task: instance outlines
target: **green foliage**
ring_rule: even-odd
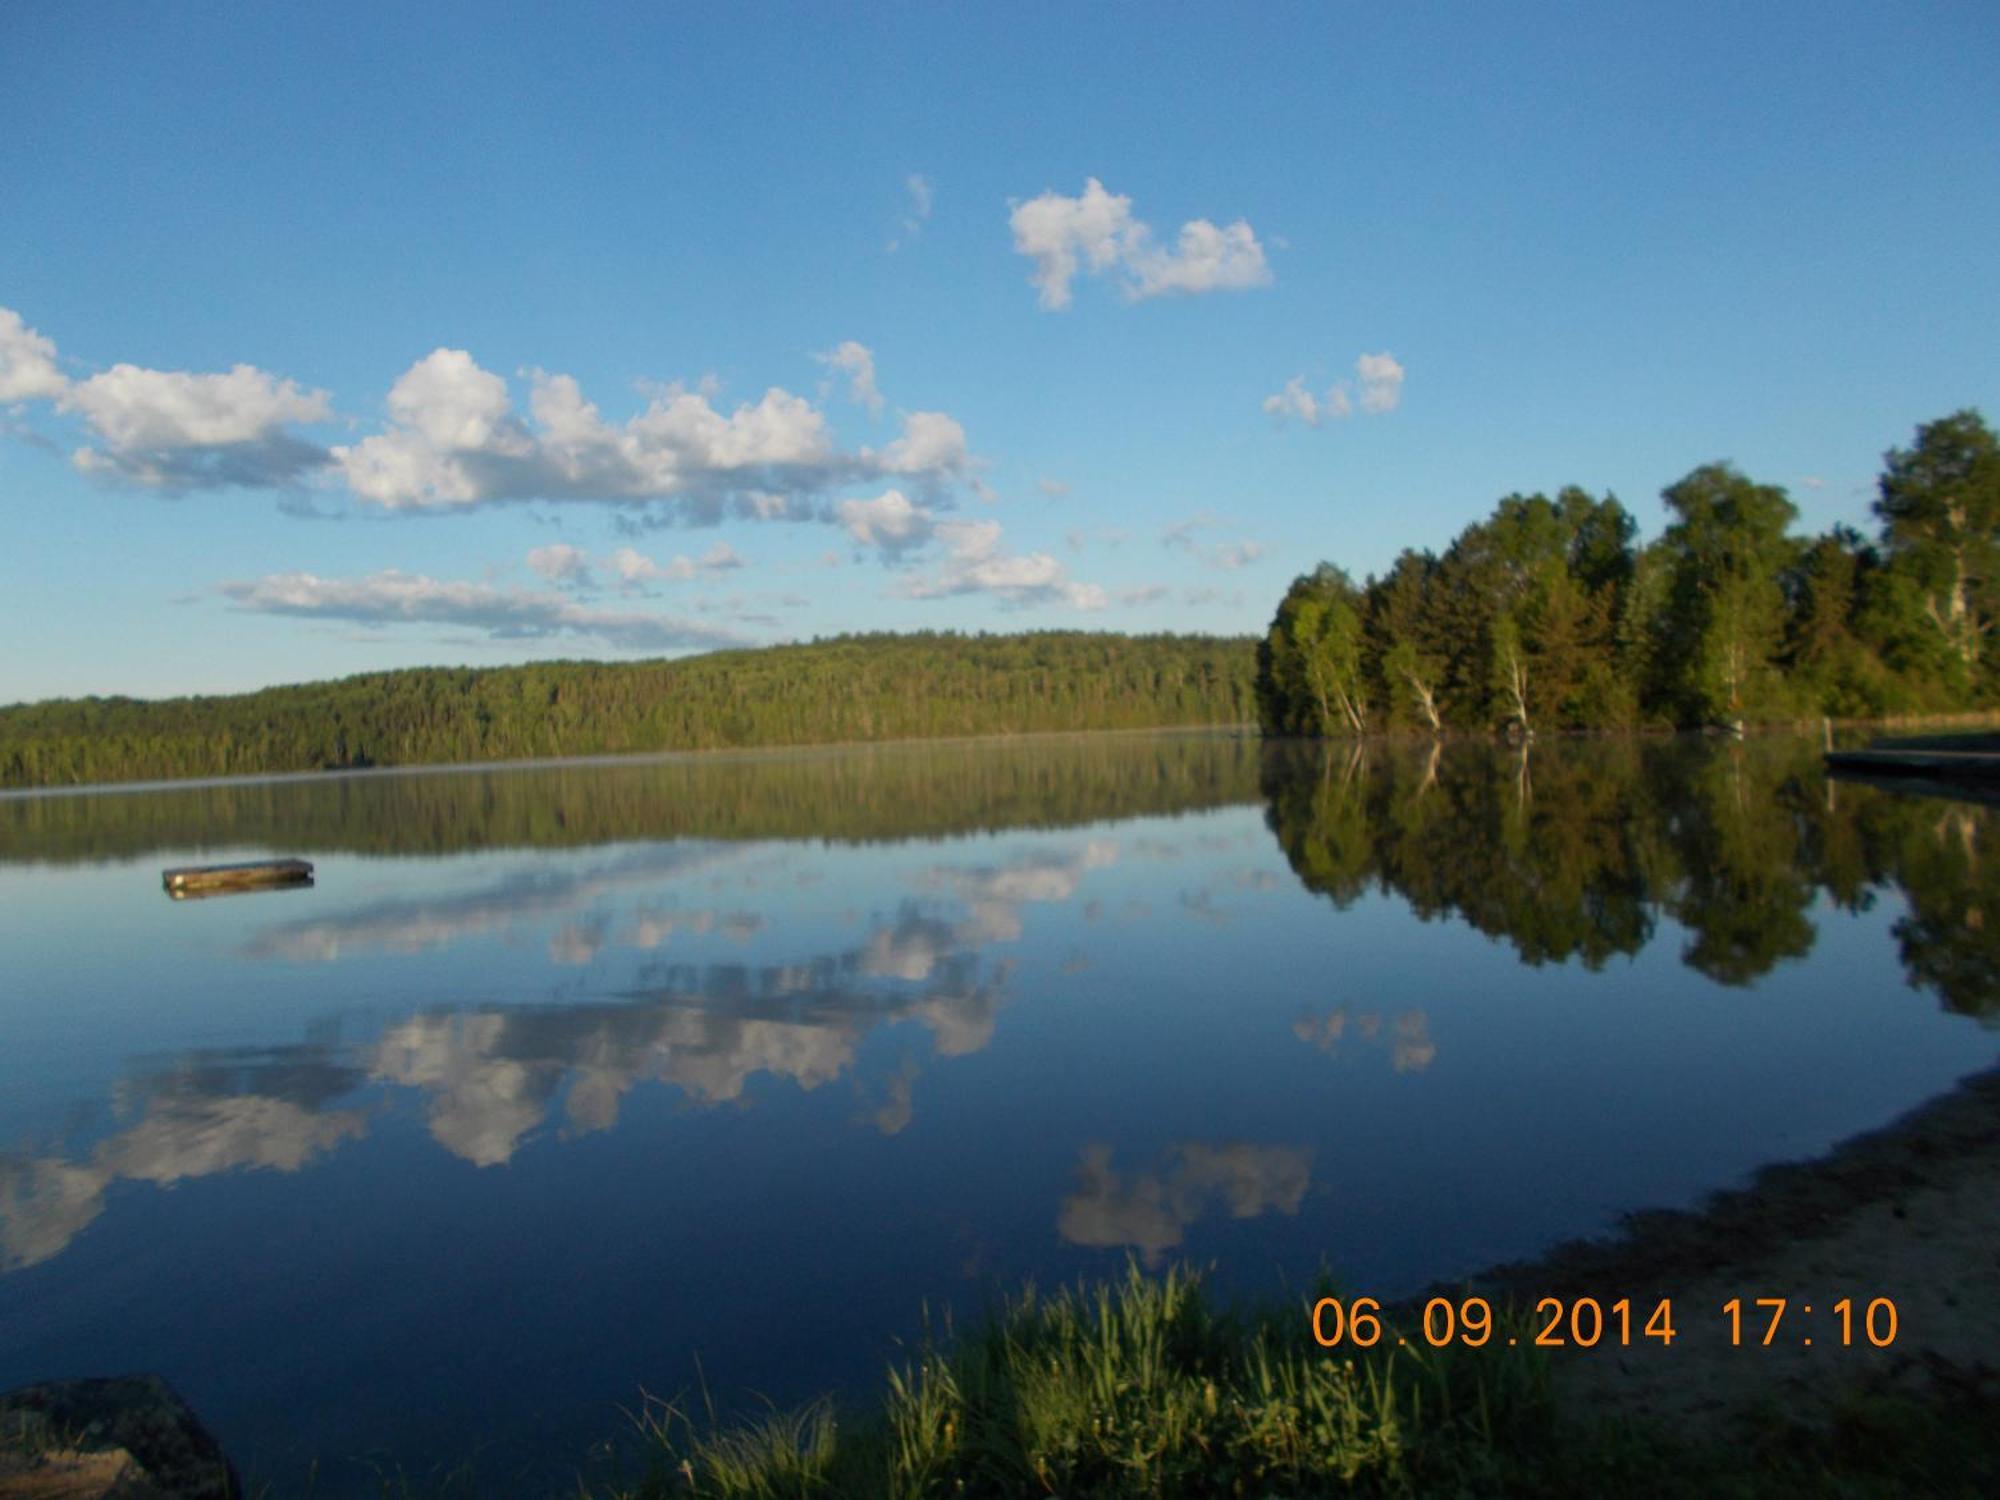
[[[1947,1390],[1925,1401],[1864,1381],[1842,1389],[1823,1423],[1796,1417],[1775,1403],[1746,1413],[1743,1427],[1704,1431],[1571,1408],[1558,1373],[1516,1310],[1498,1312],[1495,1335],[1483,1348],[1428,1348],[1409,1309],[1385,1313],[1383,1338],[1371,1348],[1322,1349],[1310,1339],[1310,1303],[1218,1308],[1195,1275],[1174,1268],[1155,1278],[1130,1268],[1122,1281],[1017,1296],[967,1336],[927,1345],[911,1363],[890,1371],[881,1402],[847,1420],[825,1402],[735,1425],[657,1404],[640,1421],[652,1463],[642,1483],[609,1491],[619,1500],[909,1500],[1059,1496],[1075,1500],[1204,1500],[1341,1494],[1734,1497],[1984,1495],[2000,1451],[1991,1392]]]
[[[224,697],[144,701],[122,698],[53,701],[0,709],[0,788],[381,766],[1022,732],[1245,723],[1253,719],[1253,652],[1247,639],[1047,632],[1002,636],[931,633],[840,637],[810,644],[637,663],[554,662],[495,669],[414,669]]]
[[[1331,563],[1293,582],[1258,652],[1257,708],[1268,734],[1357,735],[1382,725],[1439,733],[1448,728],[1596,729],[1955,710],[2000,702],[2000,678],[1985,643],[2000,615],[2000,445],[1976,412],[1964,411],[1919,429],[1914,447],[1888,453],[1877,512],[1884,522],[1879,548],[1844,525],[1807,542],[1790,535],[1798,513],[1781,487],[1756,483],[1725,463],[1701,466],[1662,492],[1670,524],[1654,544],[1636,547],[1634,521],[1617,500],[1569,486],[1554,496],[1509,494],[1438,557],[1406,550],[1388,573],[1357,588]]]
[[[1545,1363],[1530,1350],[1491,1349],[1480,1359],[1427,1350],[1326,1351],[1312,1341],[1307,1303],[1249,1310],[1215,1307],[1195,1275],[1175,1268],[1153,1278],[1133,1267],[1121,1281],[1017,1296],[967,1336],[926,1346],[908,1365],[890,1372],[882,1405],[851,1423],[837,1423],[824,1406],[734,1427],[699,1423],[671,1406],[649,1415],[644,1430],[656,1447],[652,1474],[637,1495],[753,1500],[779,1496],[943,1496],[1189,1497],[1406,1491],[1410,1485],[1475,1485],[1508,1444],[1547,1435],[1554,1419]]]
[[[1950,673],[1951,686],[1962,691],[1989,685],[1994,673],[1984,645],[2000,610],[2000,443],[1976,411],[1964,410],[1920,427],[1913,447],[1887,453],[1875,511],[1882,521],[1890,564],[1905,582],[1904,627],[1914,632],[1932,631]]]

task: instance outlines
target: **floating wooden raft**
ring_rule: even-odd
[[[182,867],[165,870],[162,876],[163,888],[175,899],[285,886],[310,885],[313,878],[313,864],[302,859],[288,858],[208,866]]]
[[[1964,778],[1984,780],[2000,778],[2000,754],[1989,752],[1942,750],[1920,748],[1902,749],[1887,746],[1871,749],[1827,752],[1823,759],[1830,770],[1877,776],[1901,775],[1946,780]]]

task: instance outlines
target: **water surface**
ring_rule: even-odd
[[[2000,859],[1988,810],[1827,783],[1804,742],[1285,749],[1230,736],[1169,735],[821,751],[504,771],[363,776],[0,802],[0,1381],[156,1369],[186,1392],[243,1465],[290,1493],[317,1459],[320,1496],[468,1457],[488,1476],[559,1477],[640,1398],[707,1383],[722,1403],[865,1386],[932,1305],[972,1312],[997,1288],[1187,1258],[1258,1294],[1331,1266],[1349,1287],[1389,1296],[1610,1226],[1624,1210],[1679,1204],[1882,1123],[2000,1055]],[[313,859],[314,888],[176,903],[159,890],[160,867],[267,854]]]

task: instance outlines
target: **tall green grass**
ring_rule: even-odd
[[[1253,1310],[1218,1307],[1195,1274],[1177,1268],[1154,1278],[1134,1267],[1114,1283],[1019,1295],[963,1336],[929,1339],[914,1358],[889,1372],[880,1408],[849,1421],[826,1402],[730,1427],[676,1403],[655,1404],[643,1418],[652,1467],[634,1497],[697,1496],[725,1500],[803,1500],[807,1497],[1049,1496],[1252,1496],[1458,1488],[1477,1494],[1555,1422],[1547,1365],[1530,1350],[1394,1348],[1332,1352],[1313,1343],[1306,1304]]]

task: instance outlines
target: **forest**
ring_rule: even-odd
[[[1702,465],[1662,491],[1669,524],[1655,541],[1637,546],[1635,520],[1615,497],[1567,487],[1554,496],[1509,494],[1440,554],[1406,549],[1384,574],[1359,583],[1328,562],[1290,586],[1258,651],[1258,716],[1266,733],[1356,737],[1379,731],[1501,730],[1518,737],[1551,730],[1682,728],[1967,711],[2000,703],[2000,674],[1986,644],[2000,607],[2000,446],[1979,412],[1964,410],[1919,427],[1910,447],[1887,452],[1872,510],[1880,528],[1872,539],[1844,525],[1812,538],[1793,534],[1799,512],[1783,487],[1757,482],[1725,462]]]
[[[89,698],[0,707],[0,787],[31,787],[366,767],[1012,733],[1248,723],[1255,717],[1250,638],[1057,632],[1001,635],[928,633],[843,636],[806,644],[632,663],[554,661],[494,669],[420,668],[223,696],[152,700]]]

